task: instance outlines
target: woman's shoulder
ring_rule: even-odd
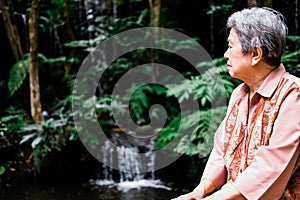
[[[300,87],[300,78],[296,76],[289,73],[287,73],[282,77],[288,80],[289,82],[294,83],[298,86],[299,89]]]

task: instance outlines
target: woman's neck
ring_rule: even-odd
[[[275,68],[269,65],[265,64],[263,65],[259,65],[254,68],[253,72],[249,78],[248,80],[244,81],[248,86],[249,87],[250,99],[252,99],[252,98],[258,89],[262,84],[266,78]]]

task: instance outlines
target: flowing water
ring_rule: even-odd
[[[140,150],[135,146],[119,146],[115,151],[111,147],[112,143],[106,142],[102,149],[104,159],[98,177],[94,179],[90,179],[87,183],[79,184],[69,184],[59,183],[56,185],[41,185],[37,184],[24,186],[7,186],[0,188],[0,199],[7,200],[72,200],[134,200],[168,200],[188,191],[181,188],[176,188],[173,183],[167,183],[160,180],[155,177],[155,154],[149,154],[147,162],[139,160],[138,158],[133,155]],[[154,141],[151,141],[144,146],[149,152],[153,151],[154,145],[155,145]],[[118,162],[117,165],[119,170],[112,169],[113,162]],[[138,172],[133,174],[132,171]],[[146,167],[148,169],[143,171]]]
[[[82,185],[68,185],[64,186],[60,185],[54,186],[45,186],[35,185],[25,186],[11,187],[0,188],[0,199],[3,200],[168,200],[182,194],[182,190],[177,189],[167,190],[162,188],[144,187],[126,190],[121,190],[111,185],[109,186],[95,186],[88,184],[84,184]]]
[[[90,180],[90,186],[102,190],[106,188],[109,194],[103,192],[101,198],[106,199],[122,199],[126,200],[135,199],[169,199],[173,196],[174,198],[174,192],[171,186],[155,178],[155,154],[150,152],[152,152],[156,143],[152,140],[144,146],[149,152],[147,160],[139,160],[135,153],[139,153],[139,148],[136,146],[119,146],[114,153],[111,142],[105,142],[103,149],[103,158],[104,158],[102,174],[99,175],[99,179]],[[113,162],[118,162],[118,174],[114,173],[115,171],[109,166],[113,166]],[[135,173],[131,172],[135,170]]]

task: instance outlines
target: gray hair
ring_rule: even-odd
[[[274,9],[264,7],[264,8],[253,7],[239,11],[231,15],[228,19],[227,24],[227,28],[234,28],[237,32],[242,48],[242,53],[246,53],[250,50],[257,46],[262,48],[263,54],[263,58],[266,63],[273,66],[279,66],[281,58],[285,50],[286,42],[286,38],[288,33],[288,29],[285,23],[285,19],[283,15],[277,11],[273,10]]]

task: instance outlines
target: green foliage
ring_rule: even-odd
[[[40,60],[41,63],[44,64],[55,64],[64,63],[62,64],[71,63],[79,63],[78,58],[74,57],[68,58],[65,56],[63,56],[55,58],[49,58],[44,55],[40,53],[39,52],[38,56]]]
[[[15,63],[10,70],[9,75],[8,86],[8,90],[11,97],[16,91],[18,91],[23,84],[26,78],[29,71],[29,54],[26,54],[23,59]],[[40,53],[39,52],[38,56],[40,60],[40,66],[48,66],[52,64],[67,63],[78,63],[78,59],[76,58],[68,58],[64,56],[56,58],[48,58],[44,55]]]
[[[128,90],[122,95],[112,98],[112,92],[116,83],[122,76],[136,66],[146,63],[153,59],[150,49],[138,49],[119,58],[106,69],[101,66],[91,66],[89,70],[85,72],[84,78],[78,87],[87,88],[96,87],[102,91],[89,99],[83,99],[84,94],[74,96],[71,92],[79,65],[84,56],[95,47],[112,36],[123,31],[138,27],[148,27],[151,13],[148,8],[140,5],[148,4],[141,0],[117,0],[113,2],[120,8],[126,5],[126,14],[120,12],[117,17],[110,14],[95,15],[92,21],[88,21],[84,7],[79,6],[79,1],[70,1],[71,24],[77,40],[71,41],[66,26],[64,0],[51,0],[41,3],[41,14],[39,20],[39,29],[41,40],[39,59],[39,68],[43,109],[49,111],[49,116],[42,125],[31,124],[29,113],[29,101],[22,88],[26,80],[29,68],[29,56],[25,54],[24,59],[16,63],[11,67],[8,80],[0,81],[0,87],[1,91],[8,89],[9,95],[2,98],[9,98],[10,102],[1,103],[6,106],[0,112],[0,151],[17,152],[8,158],[1,158],[0,169],[0,179],[10,173],[10,168],[15,168],[21,163],[34,164],[38,170],[47,160],[47,155],[55,151],[59,152],[70,141],[77,140],[78,138],[72,119],[74,115],[81,115],[87,120],[97,120],[104,130],[110,133],[117,125],[113,118],[112,110],[121,115],[129,112],[134,121],[142,127],[146,127],[152,117],[159,120],[160,116],[154,111],[152,116],[149,116],[149,109],[155,104],[161,104],[167,112],[167,120],[165,126],[157,130],[161,133],[157,139],[156,150],[171,144],[175,152],[183,153],[194,159],[191,169],[191,174],[195,174],[197,170],[198,155],[206,156],[211,148],[214,133],[225,114],[226,108],[222,101],[229,98],[233,89],[241,82],[236,79],[232,79],[227,72],[226,61],[222,58],[217,58],[210,62],[202,62],[197,65],[197,69],[202,72],[200,76],[186,69],[184,65],[178,67],[187,79],[166,85],[173,90],[153,84],[149,84],[136,89],[136,84],[129,85]],[[289,36],[288,40],[289,44],[287,50],[282,59],[289,72],[297,75],[300,71],[299,56],[300,36]],[[174,53],[187,49],[194,49],[192,40],[178,41],[165,36],[158,42],[164,46],[173,47]],[[230,0],[224,4],[211,6],[205,10],[206,14],[216,16],[226,14],[234,8],[234,1]],[[184,32],[181,27],[175,27],[175,22],[168,16],[168,8],[161,7],[160,26]],[[179,104],[190,100],[198,101],[200,108],[182,118],[180,114]],[[154,60],[158,63],[166,63],[171,66],[177,62],[170,59],[170,53],[156,50]],[[71,108],[72,99],[78,99],[85,110],[83,113],[72,113]],[[140,79],[152,73],[150,64],[147,69],[140,72]],[[128,91],[132,94],[129,107],[123,103]],[[97,146],[97,138],[92,136],[85,139],[91,144]],[[191,134],[182,137],[178,131],[181,124],[183,129]],[[74,64],[70,72],[65,72],[64,67],[68,64]],[[104,73],[98,84],[94,83],[100,73]],[[56,53],[56,45],[60,45],[61,51]],[[126,37],[120,44],[127,45]],[[166,76],[163,81],[167,82],[171,78]],[[221,74],[221,78],[216,80],[216,74]],[[93,116],[96,112],[97,119]],[[174,140],[178,142],[169,143]],[[91,113],[91,108],[95,113]],[[174,3],[170,1],[166,3]]]
[[[94,21],[94,23],[89,25],[87,32],[91,32],[96,36],[87,40],[77,40],[69,42],[64,45],[67,47],[72,47],[87,48],[88,51],[90,51],[89,47],[96,47],[102,42],[108,39],[112,36],[122,31],[123,31],[127,30],[131,28],[147,26],[146,22],[145,21],[145,17],[150,14],[149,13],[148,9],[145,9],[134,12],[131,15],[127,17],[117,18],[110,16],[105,15],[103,16],[97,16]]]
[[[218,58],[210,62],[202,62],[196,66],[204,72],[201,75],[192,77],[174,85],[172,90],[178,98],[180,103],[192,97],[200,103],[200,110],[188,115],[182,119],[178,117],[166,127],[162,129],[163,134],[159,137],[157,142],[158,148],[162,148],[175,138],[180,136],[177,134],[179,124],[182,126],[183,130],[190,131],[191,135],[186,135],[180,139],[178,144],[174,148],[176,152],[185,154],[189,156],[199,155],[204,156],[208,155],[213,145],[213,136],[218,127],[225,115],[226,111],[226,104],[224,104],[224,100],[228,100],[232,91],[240,82],[232,79],[227,72],[226,63],[223,58]],[[220,80],[215,78],[220,76]]]
[[[7,175],[10,171],[6,169],[8,169],[18,164],[19,159],[22,159],[23,156],[18,147],[18,142],[22,136],[18,133],[16,132],[22,127],[23,127],[26,122],[26,118],[28,117],[25,111],[22,109],[14,107],[9,107],[2,111],[2,115],[0,118],[0,153],[7,152],[11,153],[7,155],[13,154],[11,152],[20,152],[16,155],[7,157],[2,157],[0,163],[1,161],[0,168],[0,181],[4,180],[6,179],[2,177]]]
[[[232,4],[225,4],[223,5],[211,6],[210,9],[208,9],[206,13],[209,15],[211,15],[215,14],[219,12],[228,12],[232,10]]]
[[[4,166],[0,166],[0,176],[5,173],[6,168]]]
[[[174,145],[174,150],[180,153],[184,153],[190,156],[197,154],[207,155],[209,150],[212,145],[212,137],[224,115],[226,107],[221,100],[228,99],[233,89],[239,82],[230,78],[227,72],[226,62],[222,57],[211,62],[202,62],[197,65],[200,71],[203,71],[202,75],[196,76],[186,71],[182,74],[191,74],[186,76],[190,78],[169,86],[172,88],[172,93],[165,88],[153,84],[149,84],[138,88],[133,84],[130,88],[136,90],[128,93],[133,94],[130,98],[129,112],[133,120],[139,125],[146,125],[150,122],[149,109],[153,104],[162,104],[168,113],[167,126],[157,131],[163,132],[157,140],[157,149],[162,148],[175,138],[180,136],[178,132],[179,124],[183,124],[183,129],[190,130],[191,135],[181,138],[178,143]],[[94,105],[87,102],[82,102],[82,105],[87,105],[87,115],[83,114],[86,118],[89,118],[89,111],[93,106],[98,107],[97,112],[99,123],[103,125],[106,122],[107,127],[114,127],[112,118],[111,106],[118,109],[117,113],[121,115],[127,112],[126,105],[122,104],[124,98],[128,98],[124,91],[124,96],[118,96],[119,100],[112,104],[110,94],[116,83],[121,76],[140,63],[150,60],[151,53],[147,49],[143,49],[132,52],[124,57],[117,59],[105,72],[101,77],[102,89],[105,92],[97,98],[98,104]],[[122,23],[122,27],[129,27],[134,24],[139,23],[127,23],[138,18],[127,18],[123,20],[116,19],[111,19],[106,16],[98,18],[99,26],[95,30],[99,32],[99,37],[92,40],[78,41],[74,41],[66,45],[74,47],[83,47],[87,48],[93,46],[106,39],[113,33],[116,33],[115,29]],[[176,101],[180,103],[191,98],[200,103],[201,112],[195,111],[182,120],[179,116],[179,109],[173,106]],[[183,41],[178,41],[165,36],[159,43],[170,47],[174,47],[173,52],[180,51],[186,49],[193,49],[193,41],[189,40]],[[79,85],[84,88],[88,85],[89,79],[94,80],[95,73],[96,68],[92,68],[82,77],[85,77]],[[155,62],[164,63],[170,54],[156,50]],[[148,76],[151,71],[151,67],[141,72],[140,77],[142,80],[144,74]],[[109,26],[111,20],[113,20],[115,28]],[[221,74],[221,78],[216,80],[216,74]],[[221,106],[211,108],[211,103]],[[120,45],[126,45],[126,41],[120,41]],[[145,16],[141,13],[140,18]],[[163,77],[166,80],[170,77]],[[212,120],[212,116],[216,117]],[[190,128],[197,127],[193,129]]]
[[[285,52],[282,58],[281,62],[284,63],[285,66],[290,73],[295,75],[298,76],[300,75],[300,65],[299,61],[300,53],[300,36],[288,36],[287,41],[287,47]]]
[[[132,118],[137,124],[141,126],[147,124],[149,124],[150,120],[150,117],[148,111],[149,111],[150,107],[156,104],[162,105],[168,112],[169,115],[173,118],[172,116],[177,114],[178,111],[174,103],[173,96],[167,96],[167,89],[158,85],[152,84],[147,84],[135,90],[130,100],[130,108],[131,112],[130,113]],[[160,116],[155,114],[156,113],[150,113],[151,117],[155,117],[158,121]],[[168,120],[170,121],[170,116]],[[154,110],[151,111],[154,112]]]
[[[0,144],[3,144],[3,149],[8,151],[17,152],[11,160],[5,161],[2,166],[8,168],[18,168],[17,163],[22,163],[26,161],[26,165],[34,164],[37,170],[39,171],[42,163],[43,163],[46,156],[54,150],[58,151],[70,141],[77,139],[77,134],[72,121],[72,115],[70,110],[70,100],[71,96],[67,96],[53,106],[50,110],[49,116],[42,125],[30,124],[31,122],[30,118],[25,110],[16,109],[15,107],[10,107],[6,109],[5,113],[1,113],[0,124],[0,132],[2,135],[0,138]],[[8,83],[8,89],[11,96],[17,92],[24,83],[28,74],[29,62],[28,54],[26,54],[23,60],[18,62],[11,68]],[[67,63],[76,63],[79,61],[75,58],[67,58],[65,55],[57,58],[48,58],[44,55],[40,53],[39,56],[39,68],[41,77],[43,81],[43,71],[46,67],[50,70],[52,66],[58,66]],[[58,74],[65,71],[61,70],[60,71],[47,71],[47,77],[54,75],[58,78]],[[70,88],[73,86],[72,81],[72,76],[71,74],[65,79],[70,81]],[[3,175],[9,177],[10,171],[6,171]],[[54,84],[59,83],[56,80]],[[42,92],[44,91],[42,86],[41,88]],[[56,95],[58,94],[58,90],[56,90]],[[34,162],[30,162],[32,158]],[[28,148],[28,143],[30,148]]]
[[[223,106],[225,107],[220,107],[216,109],[212,108],[213,109],[202,110],[198,113],[196,112],[189,116],[183,119],[181,123],[186,125],[185,129],[189,129],[192,125],[197,127],[193,130],[191,130],[191,134],[185,136],[181,138],[178,144],[175,149],[175,151],[182,154],[183,153],[189,156],[197,155],[201,157],[206,157],[210,152],[213,146],[213,137],[220,123],[224,117],[226,112],[227,107]],[[214,115],[214,118],[211,116]]]
[[[29,59],[25,57],[24,59],[19,61],[14,64],[10,70],[9,74],[8,87],[8,89],[11,97],[20,87],[21,87],[28,73],[29,69]]]
[[[208,15],[212,15],[217,16],[215,15],[227,13],[232,11],[235,0],[230,0],[226,3],[228,4],[214,5],[213,1],[212,3],[211,1],[210,6],[208,9],[204,9],[206,10],[206,14]]]
[[[6,111],[8,114],[0,118],[0,149],[9,152],[17,152],[11,160],[7,160],[1,164],[0,175],[5,175],[6,169],[11,167],[18,168],[16,165],[27,160],[31,160],[31,152],[33,152],[33,161],[37,170],[39,171],[44,157],[54,150],[58,151],[69,141],[77,139],[77,135],[71,119],[73,115],[68,111],[66,112],[61,108],[52,113],[51,118],[47,119],[42,125],[32,124],[27,120],[29,117],[24,110],[13,108],[15,107],[9,107]],[[26,148],[26,144],[30,142],[32,151],[24,151]]]
[[[48,4],[47,9],[41,9],[41,13],[39,19],[39,25],[40,31],[45,32],[46,32],[52,29],[53,27],[58,26],[64,23],[64,14],[63,16],[64,8],[64,0],[51,0],[51,2],[48,2]]]
[[[22,135],[22,140],[18,143],[21,145],[25,143],[30,142],[31,146],[33,150],[33,155],[34,163],[38,171],[40,170],[41,164],[44,157],[49,153],[54,150],[60,151],[61,148],[66,145],[67,142],[73,140],[77,138],[77,134],[74,127],[73,122],[71,119],[74,114],[69,111],[64,111],[63,107],[62,107],[51,114],[51,117],[43,122],[41,125],[37,124],[27,124],[21,127],[18,133]]]
[[[18,109],[14,107],[9,107],[5,110],[5,114],[0,118],[0,133],[1,131],[3,135],[9,134],[13,134],[22,127],[24,126],[25,120],[28,116],[24,110],[22,109]]]

